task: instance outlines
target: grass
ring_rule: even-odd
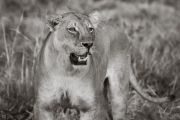
[[[62,7],[65,6],[82,13],[87,14],[94,10],[98,10],[101,12],[103,20],[110,20],[116,22],[119,26],[123,28],[129,39],[131,44],[132,62],[132,67],[136,76],[144,90],[154,97],[162,97],[171,94],[176,94],[176,102],[161,104],[150,103],[142,98],[131,88],[130,94],[129,96],[127,116],[129,120],[180,120],[180,93],[177,92],[180,90],[180,36],[180,15],[179,2],[172,0],[170,4],[167,0],[158,0],[160,1],[147,0],[143,1],[139,0],[133,1],[129,0],[117,1],[110,1],[106,0],[102,1],[94,0],[84,1],[86,0],[76,1],[71,0],[65,1],[65,0],[49,2],[48,0],[43,1],[27,0],[26,2],[21,0],[19,1],[1,0],[0,3],[0,77],[0,119],[5,120],[29,120],[33,114],[32,112],[33,106],[33,69],[36,57],[47,34],[48,30],[45,26],[45,15],[53,12],[60,13],[62,12]],[[65,117],[67,112],[69,119],[73,118],[78,119],[77,113],[74,111],[64,110],[60,109],[61,117]]]

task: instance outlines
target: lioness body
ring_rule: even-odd
[[[130,64],[129,42],[126,36],[121,29],[114,24],[107,22],[98,22],[95,15],[88,18],[80,14],[68,13],[63,16],[58,26],[51,26],[54,31],[49,33],[48,37],[46,39],[38,58],[35,73],[35,84],[36,102],[34,108],[35,120],[55,120],[53,110],[60,106],[67,108],[74,108],[80,110],[80,120],[118,120],[125,119],[125,115],[127,104],[127,98],[129,90],[129,81],[131,73]],[[105,82],[109,84],[108,96],[104,84]],[[90,42],[94,46],[87,46]],[[94,31],[90,29],[93,25]],[[108,102],[112,105],[109,108]],[[81,56],[87,56],[85,58]]]

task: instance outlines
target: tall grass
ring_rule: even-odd
[[[62,1],[55,0],[51,2],[47,0],[43,1],[30,0],[26,2],[21,0],[19,1],[13,1],[1,0],[0,17],[1,26],[0,27],[0,105],[0,119],[6,120],[7,119],[14,119],[27,120],[31,118],[33,114],[32,112],[33,106],[33,68],[35,64],[35,59],[41,47],[48,30],[45,26],[45,15],[53,12],[60,13],[62,12],[62,7],[66,6],[81,13],[88,14],[96,9],[100,11],[104,20],[109,20],[113,21],[123,28],[129,39],[131,44],[132,62],[132,67],[137,78],[138,78],[139,82],[146,92],[155,97],[162,97],[171,94],[175,94],[177,98],[176,102],[163,104],[156,104],[148,102],[139,96],[132,88],[129,96],[127,116],[129,120],[176,120],[180,119],[180,100],[180,93],[178,92],[180,89],[180,34],[180,12],[176,4],[171,3],[171,5],[167,4],[166,0],[160,0],[155,2],[151,1],[149,4],[148,0],[144,2],[137,0],[136,2],[125,0],[125,2],[119,1],[110,1],[106,0],[102,1],[89,0],[88,2],[84,0],[80,1],[76,1],[70,0],[66,1],[62,0]],[[65,112],[69,114],[69,119],[78,119],[77,113],[74,111],[72,112],[68,110],[64,111],[61,108],[59,111],[64,120],[66,116]]]

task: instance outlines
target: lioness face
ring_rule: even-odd
[[[87,65],[87,62],[89,58],[93,51],[95,35],[93,26],[88,17],[80,14],[71,13],[67,13],[62,15],[57,24],[57,20],[56,23],[54,35],[54,45],[55,49],[60,50],[64,49],[62,50],[66,53],[65,54],[69,56],[69,61],[70,59],[71,64],[76,65]]]

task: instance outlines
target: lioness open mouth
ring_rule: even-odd
[[[72,64],[77,65],[87,65],[87,58],[88,52],[82,55],[78,55],[74,53],[71,53],[70,56],[70,60]]]

